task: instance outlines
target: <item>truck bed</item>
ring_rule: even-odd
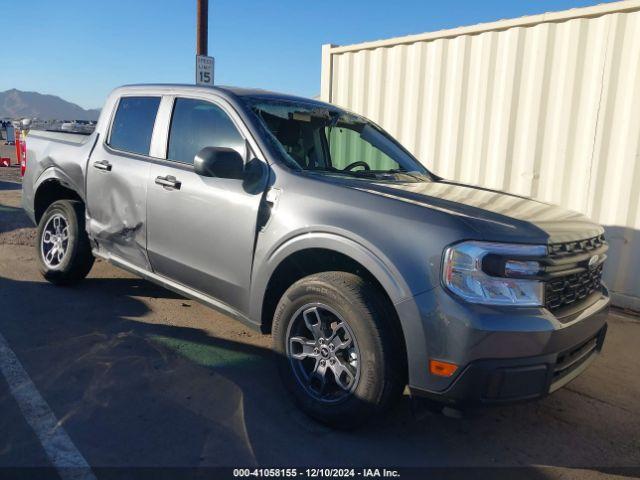
[[[87,160],[98,136],[98,133],[87,134],[67,132],[32,130],[26,137],[27,161],[25,176],[23,180],[23,205],[28,214],[33,218],[34,206],[34,191],[40,183],[49,179],[56,179],[64,186],[74,191],[84,199],[85,189],[84,179]]]
[[[48,130],[31,130],[28,135],[28,139],[37,138],[48,140],[74,144],[75,145],[81,145],[87,142],[88,140],[93,134],[74,132],[67,132]]]

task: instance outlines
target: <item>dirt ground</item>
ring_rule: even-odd
[[[610,316],[608,334],[603,353],[588,371],[560,391],[539,402],[492,409],[458,419],[415,408],[406,396],[389,415],[353,432],[337,432],[318,425],[299,413],[283,392],[273,366],[268,339],[225,316],[98,261],[86,281],[71,289],[48,285],[38,273],[34,255],[34,230],[20,208],[20,185],[2,178],[0,182],[0,332],[72,441],[92,467],[170,466],[187,467],[220,466],[314,466],[339,465],[394,467],[425,466],[493,467],[500,466],[530,466],[531,478],[631,478],[640,470],[620,470],[616,467],[640,467],[640,321],[614,311]],[[0,374],[0,467],[49,466],[44,450]]]

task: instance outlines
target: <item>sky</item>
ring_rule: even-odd
[[[0,0],[0,37],[5,40],[0,48],[0,91],[14,88],[60,96],[85,108],[99,108],[110,90],[120,85],[135,83],[193,83],[195,74],[195,34],[196,0],[34,0],[24,1]],[[215,80],[216,84],[263,88],[310,97],[320,94],[321,46],[326,43],[343,45],[426,32],[520,16],[592,5],[603,2],[596,0],[450,0],[437,2],[424,0],[262,0],[209,0],[209,55],[216,57]]]

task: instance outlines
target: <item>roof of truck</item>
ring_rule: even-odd
[[[181,94],[188,91],[209,92],[213,91],[231,96],[287,100],[326,105],[326,103],[315,99],[254,88],[246,88],[230,86],[215,86],[211,87],[189,84],[135,84],[131,85],[125,85],[115,89],[114,93],[121,91],[142,91],[150,93],[154,92],[171,93]]]

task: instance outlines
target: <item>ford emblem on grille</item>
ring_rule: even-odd
[[[595,268],[597,264],[599,259],[599,255],[594,255],[589,259],[588,266],[590,269],[594,269]]]

